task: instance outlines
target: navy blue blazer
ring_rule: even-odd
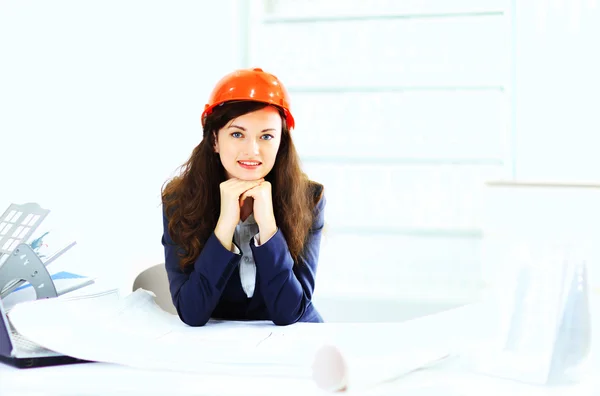
[[[191,326],[203,326],[210,318],[234,320],[271,320],[277,325],[286,325],[298,322],[323,322],[322,318],[312,303],[324,219],[325,197],[323,193],[315,208],[315,217],[299,265],[294,264],[284,236],[280,230],[265,243],[257,247],[253,237],[250,244],[257,270],[254,297],[248,298],[242,288],[239,273],[239,265],[242,255],[227,250],[217,238],[213,232],[193,265],[193,269],[188,275],[179,269],[178,247],[169,236],[167,215],[163,211],[163,224],[164,230],[162,239],[165,255],[165,263],[172,300],[182,321]]]

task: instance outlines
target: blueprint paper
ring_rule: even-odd
[[[329,324],[299,323],[288,326],[277,326],[268,321],[242,322],[212,320],[204,327],[190,327],[181,322],[179,318],[160,309],[149,292],[140,289],[122,299],[110,294],[89,298],[41,300],[19,304],[10,313],[11,320],[18,331],[34,342],[63,354],[88,360],[106,362],[147,369],[168,370],[209,374],[280,377],[314,380],[314,367],[323,372],[323,354],[317,354],[328,345],[333,345],[342,353],[346,370],[340,378],[333,378],[328,382],[335,385],[327,390],[357,389],[395,378],[449,354],[449,345],[457,336],[450,323],[459,323],[467,312],[459,310],[403,323],[333,323]],[[441,322],[449,323],[445,328],[440,327]]]

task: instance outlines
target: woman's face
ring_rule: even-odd
[[[226,172],[227,179],[236,178],[244,180],[255,180],[263,178],[271,171],[274,165],[281,140],[282,128],[282,119],[276,107],[269,106],[260,110],[237,117],[228,122],[216,135],[215,152],[219,154],[221,162]]]

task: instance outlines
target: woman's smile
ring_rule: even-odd
[[[242,160],[244,161],[239,161],[237,162],[242,168],[250,170],[255,170],[259,168],[262,164],[260,161],[250,161]]]

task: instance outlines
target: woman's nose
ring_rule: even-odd
[[[259,153],[259,143],[254,139],[248,139],[246,148],[249,154],[255,155]]]

